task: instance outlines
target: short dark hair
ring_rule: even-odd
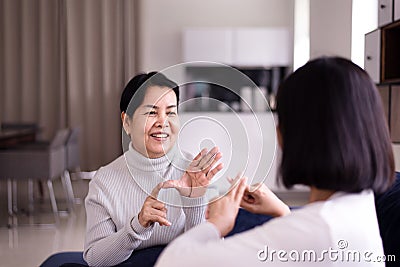
[[[135,76],[127,83],[121,96],[120,105],[120,111],[125,113],[131,117],[137,108],[142,104],[147,88],[154,86],[167,87],[172,89],[175,93],[177,100],[177,105],[179,102],[179,87],[176,83],[169,79],[163,74],[159,72],[151,72],[147,73],[142,73]]]
[[[277,103],[278,125],[283,142],[282,147],[282,156],[279,170],[280,180],[288,189],[297,183],[322,189],[349,192],[359,192],[365,189],[372,189],[376,192],[382,192],[388,188],[394,179],[394,160],[390,137],[379,93],[375,85],[365,71],[347,59],[336,57],[324,57],[310,61],[287,78],[280,86],[277,96]]]

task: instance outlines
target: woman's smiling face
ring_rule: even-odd
[[[134,149],[143,155],[149,158],[158,158],[164,156],[174,145],[176,141],[180,126],[179,119],[177,112],[177,99],[175,93],[171,88],[156,86],[152,86],[147,89],[142,104],[137,108],[131,118],[125,115],[124,120],[124,128],[130,135]]]

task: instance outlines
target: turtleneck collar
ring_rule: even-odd
[[[164,170],[170,166],[170,165],[175,163],[179,157],[177,157],[177,148],[175,144],[170,151],[163,156],[159,158],[153,158],[155,159],[145,157],[133,148],[132,143],[129,143],[129,149],[124,154],[127,164],[131,167],[137,170],[148,172],[160,171]]]

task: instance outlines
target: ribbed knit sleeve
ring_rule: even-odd
[[[101,186],[98,185],[98,181],[95,180],[91,182],[89,193],[85,201],[87,216],[87,229],[84,256],[84,258],[90,266],[110,266],[115,265],[129,258],[134,249],[138,247],[143,241],[149,239],[153,230],[153,226],[146,228],[142,227],[137,220],[137,216],[127,220],[124,226],[116,232],[116,226],[108,209],[109,205],[107,202],[106,194],[101,190]]]

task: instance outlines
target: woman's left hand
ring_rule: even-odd
[[[218,161],[222,157],[222,153],[220,152],[218,147],[215,147],[207,153],[207,149],[203,149],[193,160],[183,175],[179,180],[169,180],[164,183],[163,188],[176,188],[181,195],[184,196],[194,198],[200,197],[204,195],[211,180],[223,167],[222,163],[218,164],[214,169],[213,167]]]

